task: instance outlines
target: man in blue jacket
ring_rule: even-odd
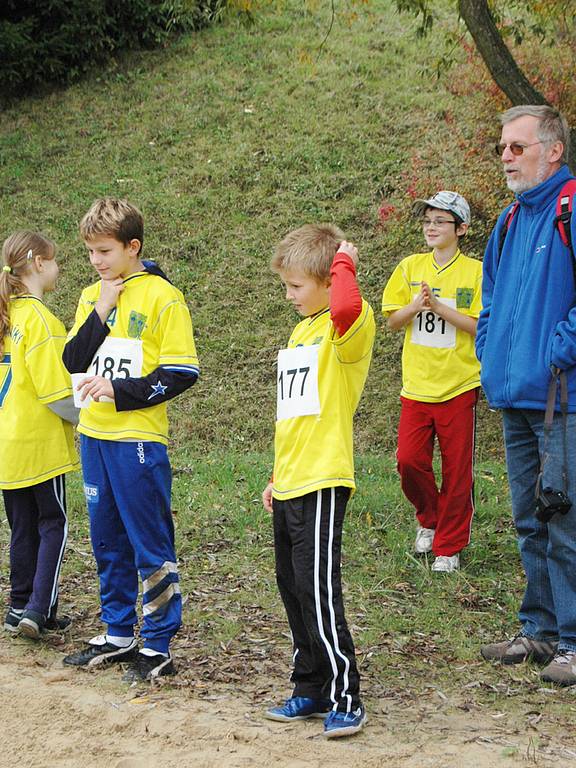
[[[527,585],[519,613],[521,628],[513,639],[482,646],[482,657],[510,665],[530,660],[546,665],[541,672],[541,679],[563,685],[576,685],[576,288],[572,251],[562,242],[555,220],[558,194],[572,177],[566,164],[569,147],[569,130],[564,116],[548,106],[517,106],[502,114],[502,135],[498,149],[509,188],[515,193],[518,206],[513,217],[507,224],[506,217],[511,205],[501,214],[488,242],[483,264],[483,308],[477,324],[476,351],[481,363],[481,381],[490,406],[502,410],[507,464],[513,514]],[[557,398],[550,436],[545,442],[544,421],[548,391],[555,367],[566,373],[568,388],[568,417],[564,424]],[[539,487],[565,491],[573,505],[566,514],[555,513],[547,523],[535,517],[536,492]],[[572,242],[576,244],[576,211],[571,220]],[[542,482],[537,482],[546,443]]]

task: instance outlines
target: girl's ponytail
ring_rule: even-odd
[[[38,254],[44,259],[52,259],[55,255],[55,244],[48,238],[37,232],[25,231],[19,231],[7,238],[2,246],[2,260],[0,272],[0,361],[4,355],[5,338],[10,332],[10,297],[27,293],[28,289],[21,277],[30,271],[32,259]]]

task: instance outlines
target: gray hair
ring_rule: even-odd
[[[521,105],[510,108],[500,115],[501,124],[505,125],[523,116],[532,116],[539,120],[537,132],[538,139],[545,144],[550,145],[558,141],[563,144],[563,152],[559,162],[567,162],[570,150],[570,130],[565,117],[556,109],[547,105]]]

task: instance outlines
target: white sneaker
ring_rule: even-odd
[[[459,570],[460,564],[459,554],[457,553],[451,556],[440,556],[436,557],[432,565],[431,570],[434,572],[449,573]]]
[[[424,554],[432,551],[432,546],[435,530],[418,526],[417,531],[414,548],[416,554]]]

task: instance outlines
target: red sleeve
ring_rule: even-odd
[[[346,333],[360,315],[362,307],[362,297],[356,279],[355,266],[352,260],[347,254],[338,252],[335,256],[331,268],[330,316],[337,333],[341,337]]]

